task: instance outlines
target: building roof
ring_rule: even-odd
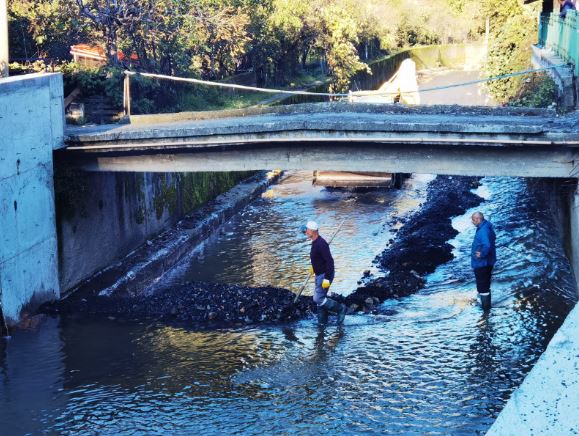
[[[98,60],[107,61],[107,57],[103,48],[99,46],[86,44],[79,44],[71,46],[70,54],[75,55],[81,56],[87,58]],[[117,53],[118,60],[123,61],[127,59],[126,55],[120,50],[118,50]],[[130,55],[130,60],[134,61],[138,60],[138,56],[134,53]]]

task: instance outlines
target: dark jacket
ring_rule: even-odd
[[[315,275],[325,274],[324,278],[329,280],[331,282],[334,278],[334,261],[330,251],[329,244],[319,235],[313,243],[312,241],[310,255],[311,262]]]
[[[565,3],[561,6],[560,11],[560,17],[564,19],[565,17],[566,19],[567,12],[570,10],[576,10],[576,8],[572,1],[565,1]]]
[[[472,268],[478,268],[495,265],[496,261],[496,249],[495,244],[496,236],[491,223],[484,219],[477,228],[471,249],[471,264]],[[475,253],[480,250],[481,256],[480,258],[475,258]]]

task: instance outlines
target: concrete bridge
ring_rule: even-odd
[[[135,171],[158,172],[239,171],[275,168],[312,170],[373,171],[485,176],[509,176],[563,178],[579,176],[579,118],[577,114],[559,117],[554,112],[534,109],[500,108],[431,107],[413,108],[384,105],[337,102],[297,105],[290,107],[132,117],[130,125],[68,128],[65,133],[65,148],[57,153],[57,157],[90,171]]]

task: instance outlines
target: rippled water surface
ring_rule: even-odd
[[[474,281],[467,256],[474,229],[469,224],[469,213],[452,221],[460,233],[452,242],[457,257],[430,274],[426,288],[414,296],[385,302],[382,315],[350,315],[343,330],[332,326],[320,333],[311,319],[288,325],[200,333],[159,325],[125,323],[117,321],[84,322],[49,319],[37,330],[17,332],[7,346],[0,346],[0,433],[189,434],[195,432],[206,434],[336,434],[383,433],[475,434],[486,431],[509,397],[533,365],[575,301],[573,280],[550,216],[533,198],[524,179],[487,178],[476,192],[488,200],[479,207],[494,223],[498,236],[498,261],[493,289],[494,309],[486,317],[474,300]],[[344,226],[332,245],[337,265],[337,287],[343,294],[353,289],[361,276],[394,233],[398,216],[411,212],[423,199],[428,176],[412,178],[403,191],[379,191],[363,193],[332,192],[312,187],[307,174],[297,172],[253,203],[171,273],[160,280],[157,289],[187,280],[203,280],[299,287],[306,273],[308,245],[295,230],[304,218],[317,218],[328,235],[346,218]]]

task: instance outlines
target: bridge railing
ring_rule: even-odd
[[[554,12],[548,15],[542,15],[540,19],[538,44],[551,50],[567,62],[574,65],[574,72],[575,76],[579,76],[579,15],[578,11],[568,11],[565,18],[561,18],[558,13]]]
[[[209,81],[197,79],[171,76],[149,73],[129,71],[125,71],[124,87],[123,92],[123,102],[124,112],[126,116],[131,116],[131,90],[130,77],[137,76],[147,77],[152,79],[165,80],[215,87],[251,91],[255,91],[270,94],[284,94],[296,96],[323,97],[336,100],[347,100],[355,103],[357,98],[377,97],[381,98],[381,103],[391,103],[394,98],[398,95],[402,97],[403,92],[399,90],[382,89],[370,91],[349,91],[346,93],[335,93],[274,89],[264,88],[235,84]],[[536,69],[532,69],[475,80],[441,86],[412,90],[407,94],[416,94],[490,82],[533,73],[561,67],[564,63]]]

